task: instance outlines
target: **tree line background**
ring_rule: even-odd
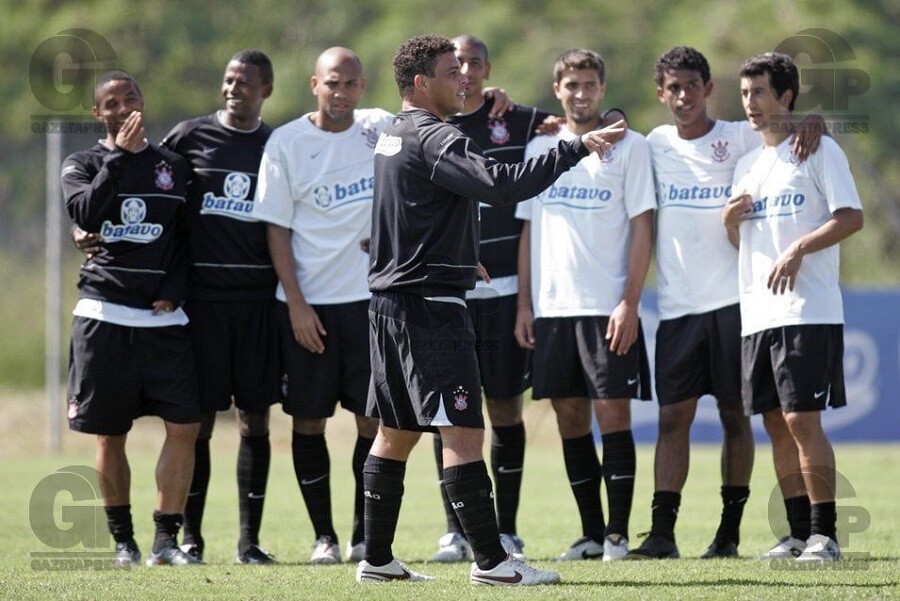
[[[489,84],[504,87],[516,101],[560,112],[550,87],[552,63],[561,52],[578,46],[600,51],[607,64],[607,93],[604,106],[625,108],[632,128],[642,133],[671,120],[666,108],[657,101],[653,79],[655,58],[674,45],[692,45],[710,60],[715,88],[709,103],[712,117],[743,120],[736,72],[746,57],[773,49],[799,32],[813,28],[826,29],[846,40],[853,54],[831,64],[814,64],[815,58],[802,54],[796,58],[801,69],[857,70],[869,78],[863,92],[848,97],[846,106],[813,109],[835,123],[851,113],[867,130],[834,135],[848,155],[866,212],[866,229],[843,245],[842,278],[846,284],[869,288],[900,286],[900,111],[896,110],[900,96],[900,4],[892,0],[758,0],[754,2],[686,0],[645,0],[640,2],[504,0],[440,3],[430,0],[192,1],[58,0],[0,1],[3,17],[0,27],[0,212],[0,315],[0,386],[38,386],[42,378],[43,326],[43,271],[46,138],[41,117],[52,114],[83,127],[89,110],[80,105],[61,110],[46,106],[54,91],[78,92],[45,64],[61,31],[88,29],[107,42],[115,57],[97,66],[102,69],[113,66],[132,72],[144,91],[149,135],[158,141],[178,120],[209,113],[221,106],[220,81],[227,60],[237,49],[260,48],[272,58],[275,71],[274,94],[264,107],[263,118],[277,127],[316,106],[308,84],[316,56],[328,46],[345,45],[359,53],[369,85],[361,105],[397,111],[400,104],[391,69],[391,58],[399,43],[419,33],[474,34],[487,42],[493,69]],[[90,146],[100,135],[95,131],[64,135],[64,153]],[[66,299],[74,299],[78,254],[67,244]],[[55,68],[66,68],[65,58],[56,57]]]

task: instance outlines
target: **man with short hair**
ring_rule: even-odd
[[[714,539],[700,558],[737,557],[740,538],[740,525],[749,490],[754,454],[753,432],[740,404],[740,323],[737,254],[722,230],[718,213],[731,195],[732,175],[738,159],[761,143],[748,123],[712,119],[707,112],[707,99],[714,90],[709,65],[702,53],[691,47],[677,46],[664,53],[656,63],[657,97],[671,112],[675,124],[657,127],[648,136],[653,157],[658,201],[656,252],[658,264],[658,294],[660,319],[656,344],[656,391],[659,402],[659,430],[655,458],[655,488],[652,503],[652,523],[649,536],[629,554],[628,559],[666,559],[680,557],[674,530],[689,466],[690,430],[701,395],[714,394],[723,430],[722,462],[722,514]],[[798,157],[805,158],[822,134],[796,136],[793,147]]]
[[[656,341],[655,366],[656,392],[659,403],[659,433],[656,446],[651,530],[649,536],[629,554],[629,559],[657,559],[681,557],[673,534],[689,465],[690,431],[701,395],[714,394],[723,431],[722,460],[722,515],[715,538],[702,557],[737,557],[740,523],[749,492],[754,452],[753,433],[740,404],[740,321],[737,280],[737,255],[721,228],[719,210],[731,194],[731,178],[737,160],[760,143],[746,122],[714,120],[707,113],[707,99],[714,88],[707,59],[693,47],[677,46],[664,53],[656,62],[657,96],[673,115],[674,125],[657,126],[647,137],[652,152],[658,203],[656,253],[658,264],[657,290],[660,321]]]
[[[474,287],[476,272],[487,275],[477,264],[478,224],[477,199],[491,204],[516,203],[539,192],[588,153],[608,148],[601,131],[586,134],[526,163],[507,165],[489,159],[458,129],[443,121],[463,108],[466,82],[452,42],[442,37],[429,35],[412,38],[400,46],[392,63],[404,108],[380,136],[375,151],[375,184],[369,281],[373,293],[369,310],[372,365],[369,412],[380,417],[379,430],[364,469],[365,491],[366,553],[355,574],[358,582],[421,581],[432,578],[413,572],[393,557],[392,546],[402,499],[406,462],[422,432],[438,430],[443,440],[444,485],[475,556],[469,577],[473,583],[491,585],[533,585],[559,582],[558,572],[538,570],[509,555],[500,544],[491,484],[482,455],[484,429],[474,332],[464,298],[466,291]]]
[[[177,535],[191,478],[200,414],[193,349],[185,326],[189,320],[180,306],[185,297],[186,251],[183,235],[188,167],[180,156],[147,141],[143,124],[144,98],[133,77],[118,69],[101,75],[95,86],[93,116],[106,126],[107,136],[92,148],[71,154],[62,165],[62,185],[67,210],[78,228],[99,233],[103,238],[98,250],[80,267],[80,298],[74,310],[68,385],[68,414],[70,429],[97,435],[96,463],[110,531],[115,541],[115,566],[128,567],[141,563],[130,510],[130,470],[125,449],[126,437],[136,417],[155,414],[163,419],[166,433],[156,470],[157,496],[153,518],[157,530],[147,565],[190,565],[198,562],[178,548]]]
[[[840,407],[847,404],[843,378],[843,311],[839,282],[839,243],[863,227],[862,206],[845,155],[831,138],[823,138],[819,149],[802,164],[792,155],[789,140],[792,114],[799,90],[799,72],[789,56],[769,52],[747,60],[740,69],[742,102],[749,121],[762,138],[762,146],[744,156],[735,167],[733,190],[738,193],[729,199],[721,215],[731,241],[738,247],[742,330],[742,396],[746,413],[762,413],[764,424],[772,440],[775,468],[784,497],[808,495],[810,506],[810,533],[798,561],[834,561],[842,554],[836,540],[835,455],[820,421],[826,407]]]
[[[589,155],[544,192],[517,207],[516,217],[525,220],[519,253],[519,303],[516,333],[521,345],[534,349],[534,399],[550,398],[557,418],[567,473],[581,518],[582,536],[557,558],[561,560],[602,559],[606,561],[623,559],[628,552],[628,524],[632,502],[636,464],[635,446],[631,430],[630,398],[649,399],[649,369],[639,314],[639,302],[651,255],[653,211],[655,207],[650,152],[644,137],[631,131],[602,155]],[[526,147],[526,157],[538,156],[561,140],[569,140],[598,128],[602,120],[600,105],[606,90],[604,61],[597,52],[576,48],[562,54],[555,63],[553,89],[563,108],[567,123],[556,136],[537,138]],[[592,430],[592,414],[597,417],[603,444],[603,467],[598,460]],[[605,523],[600,491],[601,481],[605,482],[609,506],[609,523]]]
[[[252,217],[267,222],[268,244],[279,280],[277,318],[281,334],[286,390],[283,409],[293,417],[292,451],[296,478],[309,512],[316,538],[310,562],[315,565],[341,563],[339,540],[333,525],[330,492],[330,460],[325,437],[326,419],[332,416],[338,403],[356,415],[357,435],[352,461],[355,479],[353,532],[347,546],[348,561],[361,561],[364,551],[362,469],[377,428],[377,419],[364,416],[370,376],[367,310],[370,293],[367,286],[368,260],[360,245],[370,235],[373,186],[373,150],[379,134],[394,116],[380,109],[356,109],[366,86],[360,59],[348,48],[332,47],[319,56],[309,85],[318,102],[318,109],[274,130],[262,159]]]
[[[271,455],[269,437],[269,407],[279,401],[280,363],[272,294],[277,281],[266,244],[266,226],[250,218],[260,160],[272,128],[260,119],[263,104],[273,91],[273,70],[269,58],[259,50],[244,50],[233,55],[226,66],[221,85],[224,109],[209,115],[181,122],[163,139],[163,145],[184,157],[192,168],[192,180],[188,188],[190,271],[188,299],[186,306],[198,364],[200,397],[203,416],[196,445],[194,474],[185,510],[185,530],[182,549],[202,561],[205,545],[201,529],[211,470],[210,443],[217,411],[228,410],[234,401],[240,437],[237,462],[237,475],[240,527],[236,564],[273,564],[275,558],[258,544]]]
[[[466,300],[474,325],[478,360],[487,411],[491,425],[491,469],[496,489],[496,508],[501,541],[505,549],[519,559],[524,559],[524,543],[517,534],[516,519],[520,496],[526,439],[522,415],[522,394],[530,384],[530,353],[518,345],[513,334],[517,290],[517,258],[521,221],[515,219],[515,205],[497,206],[479,202],[480,230],[479,259],[491,277],[490,283],[477,281],[475,288],[466,293]],[[520,104],[501,115],[493,116],[495,98],[485,95],[484,82],[490,77],[491,65],[485,43],[474,35],[460,35],[453,39],[462,73],[467,77],[463,111],[448,118],[448,122],[457,126],[481,148],[484,155],[505,163],[515,163],[523,160],[524,146],[536,135],[535,130],[550,113]],[[440,489],[449,531],[440,538],[438,551],[431,560],[441,562],[471,560],[472,552],[444,487]],[[439,478],[443,474],[441,437],[434,435],[434,449]]]

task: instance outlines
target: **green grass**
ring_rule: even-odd
[[[35,535],[29,524],[29,500],[39,480],[68,465],[93,465],[92,437],[67,432],[64,442],[66,454],[56,457],[42,455],[40,406],[36,396],[6,395],[0,409],[0,455],[4,456],[0,494],[2,545],[0,556],[0,598],[119,599],[207,598],[274,599],[441,599],[476,598],[567,599],[650,598],[683,599],[894,598],[900,594],[897,581],[900,567],[900,525],[896,516],[896,483],[900,480],[899,445],[844,445],[836,448],[838,466],[854,489],[853,497],[845,490],[839,508],[863,507],[872,522],[863,532],[853,534],[844,548],[847,553],[865,554],[866,559],[815,570],[778,569],[766,562],[749,559],[705,562],[695,559],[661,562],[577,562],[553,565],[549,561],[580,534],[577,512],[566,481],[553,419],[546,404],[534,404],[525,412],[529,437],[519,527],[528,555],[540,565],[559,568],[564,585],[513,591],[470,587],[467,580],[468,566],[425,564],[444,528],[429,440],[423,440],[412,456],[406,478],[406,493],[394,550],[398,558],[440,579],[434,583],[370,586],[363,589],[354,582],[352,565],[313,568],[307,564],[313,536],[291,467],[288,421],[277,411],[272,418],[273,462],[261,539],[282,563],[273,569],[232,565],[238,525],[234,476],[237,434],[228,415],[220,419],[213,442],[213,473],[204,528],[209,565],[192,569],[138,568],[127,571],[34,571],[30,563],[30,552],[51,551]],[[683,557],[697,557],[713,537],[720,509],[717,447],[701,446],[695,448],[677,529],[678,541]],[[162,429],[157,420],[141,420],[129,440],[132,474],[132,502],[138,541],[146,555],[152,539],[153,470]],[[768,444],[758,445],[751,497],[745,512],[740,551],[748,558],[766,550],[775,540],[768,523],[769,499],[775,485]],[[354,436],[350,420],[341,414],[330,424],[329,443],[332,455],[332,492],[336,527],[343,543],[349,535],[352,507],[349,462]],[[652,446],[639,446],[635,504],[630,525],[633,540],[649,527],[649,503],[652,492]]]

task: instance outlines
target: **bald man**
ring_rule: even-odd
[[[350,49],[335,46],[320,54],[309,86],[318,103],[317,109],[275,130],[268,141],[261,163],[252,217],[267,223],[268,244],[278,278],[276,315],[282,342],[284,381],[283,410],[293,417],[292,448],[295,472],[316,535],[311,561],[315,565],[341,563],[340,548],[332,520],[329,475],[329,456],[325,438],[326,419],[333,416],[338,403],[356,415],[357,435],[352,462],[356,482],[353,531],[347,546],[348,561],[360,561],[364,555],[362,469],[377,430],[377,419],[365,417],[370,371],[368,332],[368,256],[360,246],[370,236],[373,189],[373,150],[383,128],[392,121],[393,115],[381,109],[356,109],[366,85],[360,60]]]

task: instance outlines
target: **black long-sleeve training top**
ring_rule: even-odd
[[[402,110],[380,137],[375,150],[375,181],[369,283],[371,291],[396,291],[428,296],[450,295],[460,298],[475,285],[479,237],[478,202],[499,206],[522,201],[537,195],[589,153],[580,140],[564,141],[545,155],[520,163],[508,164],[486,157],[476,144],[456,127],[442,121],[427,110]]]
[[[78,286],[82,297],[107,301],[135,308],[150,309],[155,300],[168,300],[178,304],[184,300],[186,291],[187,260],[185,199],[188,176],[186,163],[179,155],[151,143],[135,154],[117,147],[111,150],[99,143],[92,148],[73,153],[64,161],[62,169],[62,186],[67,210],[74,223],[86,231],[99,233],[104,240],[101,250],[82,264]]]

